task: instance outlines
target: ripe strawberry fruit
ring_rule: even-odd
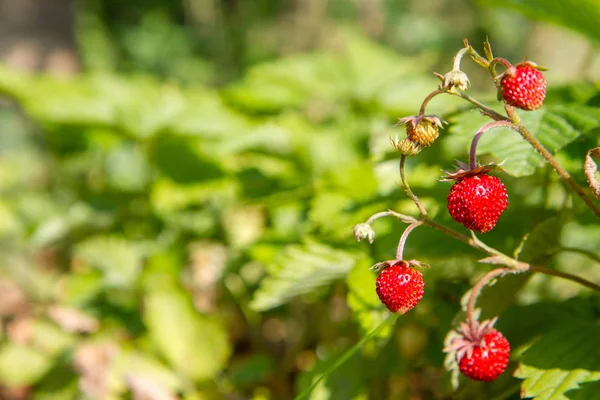
[[[461,323],[461,328],[457,330],[458,336],[453,339],[448,347],[443,350],[447,352],[455,352],[456,360],[458,364],[458,368],[462,374],[474,380],[485,381],[489,382],[495,379],[504,372],[508,364],[510,353],[510,345],[506,338],[500,332],[493,328],[496,318],[492,320],[487,320],[479,324],[478,320],[470,324],[465,323]]]
[[[452,187],[448,196],[448,210],[453,219],[462,224],[467,228],[479,232],[484,233],[489,231],[496,225],[497,221],[508,205],[508,196],[504,185],[498,177],[488,175],[485,171],[481,173],[467,176],[459,179]]]
[[[424,294],[424,280],[421,272],[413,268],[405,261],[399,261],[382,270],[379,275],[376,281],[376,290],[379,297],[382,302],[390,311],[404,314],[416,306],[422,298]]]
[[[466,352],[458,362],[460,371],[466,376],[474,380],[485,381],[489,382],[495,379],[504,372],[508,364],[510,353],[510,345],[508,341],[499,331],[493,329],[483,336],[478,343],[474,344],[471,353]]]
[[[501,90],[502,96],[505,102],[510,105],[525,110],[534,110],[541,107],[546,94],[546,80],[542,73],[531,63],[522,63],[513,68],[509,68],[504,74],[501,80]]]

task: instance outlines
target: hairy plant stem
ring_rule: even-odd
[[[405,167],[406,155],[402,155],[400,160],[399,169],[401,178],[402,186],[405,191],[418,208],[420,213],[423,217],[427,217],[427,211],[417,197],[412,191],[406,179],[405,174]]]
[[[418,116],[423,116],[425,112],[426,107],[430,100],[434,98],[434,97],[438,95],[446,92],[445,90],[441,89],[436,89],[427,96],[424,100],[420,108]]]
[[[490,271],[483,276],[473,287],[470,294],[466,314],[466,318],[469,325],[474,332],[477,328],[477,320],[474,315],[475,315],[475,305],[476,301],[480,294],[482,290],[488,283],[497,278],[505,275],[511,273],[517,273],[525,271],[506,267],[501,267]]]
[[[600,209],[586,194],[583,188],[578,185],[569,174],[552,155],[539,141],[521,122],[519,117],[514,107],[505,104],[505,109],[512,122],[515,126],[517,130],[526,141],[530,143],[533,148],[541,154],[544,158],[567,184],[583,201],[589,209],[593,212],[596,217],[600,219]]]
[[[482,135],[487,131],[494,128],[501,127],[507,127],[512,129],[517,130],[515,126],[509,121],[502,120],[500,121],[494,121],[487,124],[480,128],[476,133],[473,138],[470,149],[470,168],[471,170],[475,169],[477,163],[476,160],[476,148],[479,141]]]
[[[401,236],[397,249],[396,256],[396,260],[403,260],[403,253],[405,244],[409,234],[417,227],[421,225],[422,225],[423,221],[417,221],[412,223],[406,228]]]
[[[491,118],[496,121],[510,121],[507,117],[500,114],[495,111],[479,101],[463,92],[459,91],[454,88],[446,93],[460,97],[469,102],[473,104],[480,109],[481,113]]]

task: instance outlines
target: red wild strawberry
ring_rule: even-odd
[[[534,110],[541,107],[546,94],[546,80],[542,73],[531,63],[526,63],[517,64],[515,68],[509,68],[503,75],[501,82],[501,91],[504,101],[509,105],[525,110]]]
[[[390,311],[405,314],[417,305],[424,295],[424,280],[421,272],[413,268],[405,261],[399,261],[382,270],[376,281],[376,290],[379,297],[382,302]]]
[[[508,364],[510,353],[510,345],[506,338],[500,332],[493,328],[496,319],[489,321],[485,321],[480,325],[476,322],[471,326],[465,323],[461,324],[461,328],[458,332],[460,336],[454,339],[450,345],[444,350],[448,352],[456,351],[456,359],[460,372],[466,376],[474,380],[485,381],[489,382],[495,379],[504,372]]]
[[[497,221],[508,205],[508,196],[504,185],[498,177],[487,175],[486,171],[475,175],[468,175],[464,178],[460,178],[452,187],[448,196],[448,210],[453,219],[462,224],[467,228],[479,232],[484,233],[489,231],[496,225]]]

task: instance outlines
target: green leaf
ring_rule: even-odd
[[[144,253],[141,246],[117,236],[96,236],[85,240],[77,244],[75,248],[75,256],[86,263],[102,272],[105,285],[111,287],[130,287],[135,283],[141,269]]]
[[[337,98],[347,90],[347,82],[344,76],[339,73],[342,64],[339,59],[329,54],[317,53],[289,57],[268,63],[264,63],[253,67],[241,82],[234,85],[224,92],[225,96],[232,102],[247,109],[265,112],[279,111],[285,108],[301,106],[311,98]]]
[[[332,281],[343,277],[355,264],[356,256],[348,252],[332,248],[322,244],[312,242],[305,245],[287,245],[281,253],[277,255],[274,262],[269,267],[271,274],[262,281],[250,305],[255,311],[264,311],[276,307],[285,303],[296,296],[312,292],[318,288],[329,285]]]
[[[378,297],[375,289],[376,285],[376,275],[369,269],[370,264],[364,259],[357,262],[346,278],[346,282],[349,288],[347,299],[348,306],[352,309],[354,318],[359,324],[363,335],[371,332],[385,321],[389,317],[389,312],[382,304]],[[387,325],[378,331],[373,337],[375,339],[384,339],[389,338],[393,325]]]
[[[555,153],[584,134],[600,125],[600,109],[579,105],[549,105],[539,110],[521,114],[522,123],[531,131],[550,152]],[[499,162],[504,161],[503,167],[511,176],[519,177],[533,174],[536,169],[544,165],[544,160],[530,144],[523,140],[520,134],[508,128],[497,128],[485,133],[479,142],[477,150],[479,155],[489,153],[495,156]],[[451,133],[455,135],[464,141],[465,146],[469,145],[476,131],[486,122],[483,117],[471,112],[465,112],[452,119]]]
[[[560,216],[551,218],[536,225],[532,232],[524,237],[522,245],[518,254],[518,259],[532,264],[541,265],[546,265],[550,264],[557,250],[560,246],[560,240],[565,219]]]
[[[485,0],[484,3],[493,6],[509,8],[514,9],[531,18],[552,23],[569,28],[583,34],[600,45],[600,26],[597,21],[600,21],[600,2],[593,0],[565,0],[557,1],[535,0]]]
[[[0,381],[4,384],[11,386],[28,386],[33,384],[39,380],[52,366],[52,362],[50,357],[24,345],[16,344],[11,342],[4,345],[0,350]]]
[[[522,384],[522,396],[527,397],[532,397],[537,400],[557,400],[568,399],[565,394],[568,391],[579,388],[581,384],[600,380],[600,328],[595,324],[574,320],[570,323],[559,325],[545,335],[525,352],[515,376],[525,380]]]
[[[127,191],[138,191],[144,189],[150,178],[150,167],[147,162],[146,155],[140,148],[127,144],[111,149],[105,160],[105,167],[109,183],[118,190]]]
[[[196,381],[200,381],[210,379],[223,369],[229,357],[231,351],[226,332],[220,324],[213,320],[198,313],[194,308],[189,297],[180,289],[172,285],[165,287],[154,287],[146,295],[144,301],[144,320],[148,328],[151,339],[161,353],[177,371]]]

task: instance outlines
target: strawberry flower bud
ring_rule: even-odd
[[[375,232],[371,226],[369,224],[365,223],[361,223],[356,225],[353,229],[356,240],[359,241],[366,239],[372,244],[374,240],[375,236]]]
[[[467,75],[463,71],[459,70],[452,70],[443,76],[443,80],[442,89],[451,89],[453,86],[460,90],[467,90],[471,85],[470,81]]]

